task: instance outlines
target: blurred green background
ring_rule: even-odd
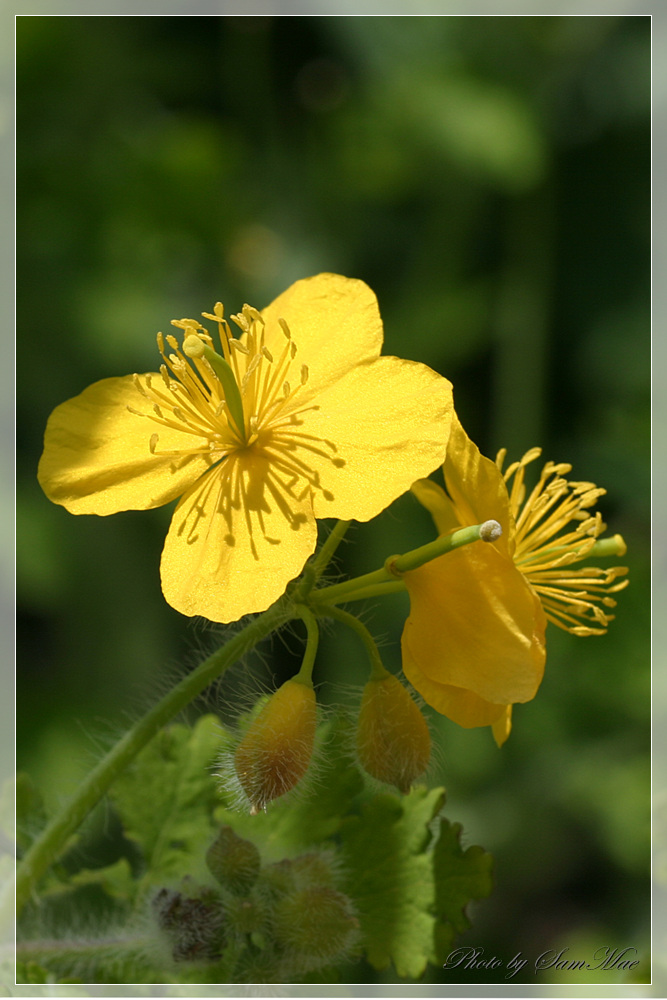
[[[378,295],[386,330],[386,352],[425,362],[452,380],[460,419],[486,455],[505,445],[513,457],[539,443],[548,458],[573,463],[573,476],[608,488],[601,507],[611,530],[625,535],[632,578],[607,637],[581,640],[549,628],[547,676],[535,701],[516,710],[513,736],[500,752],[486,730],[465,731],[430,713],[440,755],[430,779],[448,786],[448,818],[464,823],[464,844],[479,843],[496,856],[497,892],[472,910],[474,927],[462,940],[508,961],[520,950],[530,965],[513,981],[536,982],[530,962],[547,949],[569,948],[568,958],[587,958],[600,946],[640,949],[639,980],[648,976],[649,722],[649,297],[650,17],[348,17],[18,17],[18,22],[18,589],[19,595],[18,762],[33,775],[54,809],[116,735],[218,640],[215,628],[185,619],[164,604],[159,588],[158,561],[171,511],[129,512],[106,519],[72,516],[43,497],[35,477],[45,423],[52,408],[99,378],[156,368],[155,332],[220,300],[234,313],[246,300],[260,309],[292,281],[327,269],[365,280]],[[351,530],[339,568],[360,573],[432,535],[428,517],[406,496],[373,523]],[[325,637],[317,671],[323,702],[353,704],[367,669],[356,641],[335,628]],[[264,679],[287,677],[298,668],[300,643],[288,637],[196,707],[228,712],[248,688],[250,666]],[[399,638],[407,607],[402,595],[372,609],[365,620],[383,642],[388,667],[400,670]],[[103,815],[87,848],[86,865],[107,862],[114,852],[113,822]],[[431,981],[497,981],[497,972],[445,974],[435,969]],[[377,975],[360,967],[354,978]]]

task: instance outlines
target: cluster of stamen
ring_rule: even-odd
[[[303,431],[304,415],[320,408],[300,399],[309,379],[309,368],[297,361],[297,348],[286,320],[278,319],[285,341],[275,356],[265,343],[265,321],[257,310],[247,305],[231,319],[241,332],[234,337],[221,303],[215,304],[214,312],[201,315],[217,324],[221,353],[216,352],[211,334],[199,321],[191,319],[174,320],[171,324],[184,332],[182,346],[174,335],[157,335],[158,348],[163,359],[159,379],[150,375],[133,377],[137,390],[151,406],[150,413],[127,407],[131,412],[148,418],[159,426],[147,443],[152,454],[172,457],[177,465],[194,455],[209,455],[211,466],[234,453],[253,451],[268,461],[269,473],[263,486],[296,529],[305,517],[292,511],[290,499],[302,501],[309,492],[318,491],[326,501],[334,497],[320,482],[320,473],[310,465],[309,454],[324,457],[337,468],[345,464],[334,443]],[[219,488],[219,508],[231,523],[230,508],[253,509],[247,497],[242,463],[232,463],[224,473],[229,479],[224,490]],[[193,441],[175,452],[160,448],[160,426],[188,433]],[[254,509],[262,531],[264,531],[262,511]],[[200,497],[200,506],[208,497]]]
[[[569,464],[546,462],[535,487],[526,498],[525,467],[540,456],[542,449],[536,448],[526,453],[521,460],[510,465],[503,475],[508,486],[510,510],[516,524],[514,561],[540,596],[548,620],[566,630],[578,635],[603,634],[613,617],[606,609],[616,607],[616,601],[609,595],[627,587],[628,580],[617,580],[628,572],[626,567],[569,569],[571,565],[585,559],[595,547],[597,538],[606,528],[599,512],[592,513],[591,509],[606,491],[588,482],[569,481],[563,477],[572,470]],[[506,452],[502,450],[495,461],[501,472]]]

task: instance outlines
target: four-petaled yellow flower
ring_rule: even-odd
[[[154,508],[182,496],[173,516],[161,560],[162,589],[168,602],[182,613],[225,623],[267,608],[279,597],[316,548],[316,517],[369,520],[444,460],[452,412],[451,384],[422,364],[380,355],[384,335],[375,295],[363,282],[328,273],[296,282],[261,313],[247,305],[233,320],[241,332],[234,338],[219,303],[206,318],[217,324],[222,354],[216,353],[211,335],[197,320],[184,319],[173,324],[184,332],[182,345],[173,335],[157,338],[163,362],[159,373],[104,379],[55,409],[48,422],[38,478],[48,497],[74,513],[108,515],[121,510]]]
[[[567,482],[570,465],[547,463],[528,498],[524,481],[524,468],[541,454],[537,447],[502,473],[505,452],[501,450],[495,463],[483,457],[454,417],[444,469],[447,493],[429,479],[416,482],[412,488],[419,501],[431,512],[440,535],[492,518],[500,522],[504,533],[495,543],[477,543],[453,551],[403,575],[412,607],[402,635],[403,670],[407,678],[431,706],[464,727],[491,725],[496,742],[501,745],[510,733],[512,704],[533,699],[543,677],[545,658],[545,632],[547,620],[577,635],[603,634],[612,616],[605,610],[616,605],[611,594],[627,586],[627,580],[615,581],[627,572],[626,567],[571,569],[572,564],[585,560],[605,527],[599,514],[589,510],[605,491],[588,482]],[[616,535],[611,548],[620,556],[626,551],[622,538]]]

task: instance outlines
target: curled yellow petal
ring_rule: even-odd
[[[417,662],[412,656],[405,640],[402,644],[403,668],[405,676],[431,707],[464,728],[471,728],[495,724],[503,716],[506,706],[489,702],[468,690],[451,685],[439,683],[426,675],[421,671]]]
[[[458,418],[454,415],[450,436],[447,455],[443,468],[446,486],[461,524],[478,524],[492,518],[500,523],[503,533],[495,544],[499,551],[512,554],[514,549],[514,523],[510,510],[508,495],[503,477],[496,464],[483,456],[462,427]]]
[[[491,544],[477,544],[456,550],[404,575],[412,607],[403,632],[403,646],[422,674],[439,685],[447,685],[470,692],[487,702],[502,706],[515,702],[525,702],[534,697],[543,676],[545,657],[544,636],[546,621],[539,599],[521,573]],[[406,675],[428,701],[428,695],[403,667]]]
[[[507,705],[502,715],[492,724],[492,733],[495,741],[498,747],[502,747],[510,735],[512,726],[512,705]]]
[[[411,491],[423,507],[428,510],[432,517],[439,535],[447,534],[465,525],[461,525],[451,501],[443,489],[436,483],[429,479],[420,479],[412,484]]]

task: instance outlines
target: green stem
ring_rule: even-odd
[[[401,555],[391,557],[387,559],[383,568],[338,584],[316,590],[310,594],[310,602],[312,606],[323,604],[334,604],[359,599],[358,594],[362,593],[364,597],[369,596],[368,590],[389,582],[396,582],[396,577],[407,571],[413,570],[426,563],[455,549],[482,539],[482,529],[493,522],[484,522],[484,525],[476,525],[460,529],[449,535],[442,536],[425,545]]]
[[[314,582],[317,582],[328,565],[345,535],[351,523],[351,521],[339,520],[334,526],[315,558],[312,565],[314,576]]]
[[[115,779],[156,733],[237,660],[273,631],[290,618],[285,602],[279,601],[276,605],[254,619],[232,639],[208,658],[174,688],[127,733],[91,772],[63,810],[44,830],[25,855],[17,871],[16,882],[16,896],[17,912],[25,905],[38,881],[64,849],[69,839],[90,811],[100,800]]]
[[[408,589],[403,579],[398,580],[394,578],[384,582],[369,586],[362,586],[338,597],[334,596],[325,602],[317,603],[316,607],[328,608],[339,603],[362,600],[379,596],[383,597],[389,594],[394,593],[404,592]]]
[[[301,667],[297,675],[291,679],[312,688],[312,673],[319,643],[319,628],[314,614],[304,605],[300,605],[296,607],[295,611],[304,622],[307,629],[307,643]]]
[[[346,625],[358,635],[364,645],[371,664],[371,680],[379,681],[389,675],[382,662],[376,643],[368,629],[364,626],[358,618],[336,607],[328,607],[322,613],[339,621]]]
[[[339,520],[334,527],[313,560],[307,563],[299,580],[295,581],[295,585],[291,593],[293,600],[298,603],[307,600],[314,586],[326,568],[343,538],[351,522]]]
[[[132,961],[146,961],[146,955],[155,948],[155,938],[148,937],[142,938],[120,938],[115,939],[81,940],[73,939],[33,940],[19,941],[16,945],[16,960],[27,963],[35,962],[61,974],[80,973],[96,967],[101,963],[112,963],[116,966]]]

